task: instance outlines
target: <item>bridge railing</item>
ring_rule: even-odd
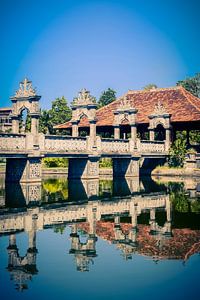
[[[45,136],[44,147],[46,151],[55,151],[62,152],[67,151],[82,152],[87,150],[87,138],[85,137],[75,137],[65,136],[51,135]]]
[[[143,140],[139,140],[138,138],[137,143],[137,148],[139,152],[144,153],[160,153],[165,152],[165,141],[155,141]]]
[[[13,151],[17,152],[17,150],[21,151],[26,149],[26,136],[25,134],[21,134],[5,133],[1,133],[0,136],[0,151]]]
[[[127,139],[128,140],[123,139],[101,138],[101,151],[105,153],[126,153],[130,152],[129,147],[129,140]]]

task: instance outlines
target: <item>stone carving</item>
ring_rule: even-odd
[[[153,115],[161,115],[168,114],[166,111],[166,110],[163,104],[159,101],[158,102],[155,106],[153,113]]]
[[[137,147],[139,152],[150,152],[148,153],[153,152],[161,152],[159,153],[165,152],[165,143],[160,141],[142,141],[138,140]]]
[[[41,176],[41,165],[39,161],[38,163],[38,159],[31,159],[30,163],[29,178],[31,179],[36,178],[40,178]]]
[[[36,91],[32,86],[32,82],[26,78],[25,77],[24,81],[20,82],[20,86],[19,90],[17,90],[15,94],[15,98],[20,98],[36,96]]]
[[[6,134],[8,135],[1,136],[0,139],[0,150],[11,151],[24,150],[25,148],[25,136],[23,135],[19,136],[21,135]]]
[[[90,91],[88,91],[84,88],[79,92],[78,97],[74,98],[73,102],[73,106],[85,105],[96,104],[96,102],[95,97],[91,96]]]
[[[110,141],[104,140],[102,139],[101,147],[103,152],[110,153],[125,153],[129,152],[129,143],[126,141],[121,140],[117,141],[116,140],[114,141]]]
[[[80,152],[88,150],[87,149],[86,137],[85,139],[81,138],[66,137],[58,136],[54,138],[53,139],[47,136],[45,138],[45,150],[49,150],[60,151],[64,152],[65,151],[76,151]]]
[[[127,95],[125,95],[121,100],[120,104],[119,105],[118,110],[124,110],[122,111],[128,110],[132,109],[131,108],[130,102]]]

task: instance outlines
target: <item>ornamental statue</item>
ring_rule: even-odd
[[[26,78],[25,77],[24,81],[20,82],[20,85],[19,90],[17,90],[14,97],[17,98],[31,97],[36,96],[36,88],[35,90],[32,86],[32,81],[31,81]]]
[[[167,112],[163,104],[159,101],[158,102],[155,106],[153,113],[153,115],[162,115],[167,114]]]
[[[74,99],[72,103],[73,106],[87,105],[96,104],[96,100],[95,97],[91,96],[90,91],[88,91],[84,88],[78,93],[78,97],[74,98]]]

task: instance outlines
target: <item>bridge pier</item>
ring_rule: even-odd
[[[40,182],[41,180],[41,158],[39,157],[30,157],[26,158],[7,158],[6,165],[6,182]]]
[[[139,175],[139,161],[140,157],[138,156],[136,157],[126,158],[120,157],[122,158],[113,158],[113,177],[138,177]]]
[[[90,156],[86,158],[70,158],[69,161],[68,178],[71,179],[94,179],[99,178],[99,161],[100,157],[98,156]]]

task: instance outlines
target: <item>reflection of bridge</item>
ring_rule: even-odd
[[[113,125],[114,131],[114,138],[106,139],[96,135],[96,105],[90,95],[86,90],[82,90],[72,107],[72,136],[62,136],[46,135],[39,133],[39,118],[40,114],[39,103],[40,96],[38,96],[32,86],[31,82],[26,79],[20,84],[20,88],[11,99],[13,103],[12,112],[12,133],[5,133],[0,135],[0,156],[7,158],[6,177],[6,181],[36,181],[41,180],[41,157],[69,157],[69,178],[99,178],[99,159],[102,157],[111,157],[113,160],[113,173],[115,177],[134,176],[139,176],[139,162],[140,158],[161,159],[165,158],[168,152],[170,141],[170,116],[160,104],[149,118],[150,140],[143,141],[137,138],[136,121],[137,110],[129,107],[126,101],[115,111],[115,120]],[[31,133],[20,133],[20,116],[25,109],[28,110],[31,121]],[[88,137],[78,137],[78,124],[81,118],[87,116],[90,124],[90,133]],[[124,121],[128,121],[131,127],[131,139],[119,139],[119,127]],[[158,124],[164,125],[166,141],[155,141],[154,130]]]
[[[107,218],[114,218],[115,226],[115,237],[116,243],[120,243],[135,247],[137,234],[137,218],[143,212],[150,211],[150,224],[152,234],[171,235],[171,207],[168,194],[153,194],[151,195],[143,195],[128,196],[123,199],[116,198],[115,201],[106,200],[102,201],[91,201],[87,203],[72,204],[68,205],[64,204],[51,204],[41,207],[18,209],[3,209],[0,218],[0,234],[9,235],[8,255],[9,255],[8,269],[17,283],[19,289],[26,288],[26,282],[30,279],[32,275],[37,273],[36,262],[37,249],[36,248],[36,231],[55,226],[65,224],[71,225],[71,246],[70,253],[74,255],[78,271],[89,271],[89,264],[93,258],[97,255],[95,246],[97,240],[96,233],[97,223],[101,220]],[[15,234],[24,231],[28,234],[29,242],[27,253],[24,258],[20,257],[16,243]],[[125,237],[120,228],[120,218],[123,216],[129,216],[131,219],[131,229],[129,235]],[[155,219],[156,210],[162,210],[166,211],[166,224],[162,227],[158,226]],[[78,233],[79,224],[88,223],[88,238],[83,244]]]

